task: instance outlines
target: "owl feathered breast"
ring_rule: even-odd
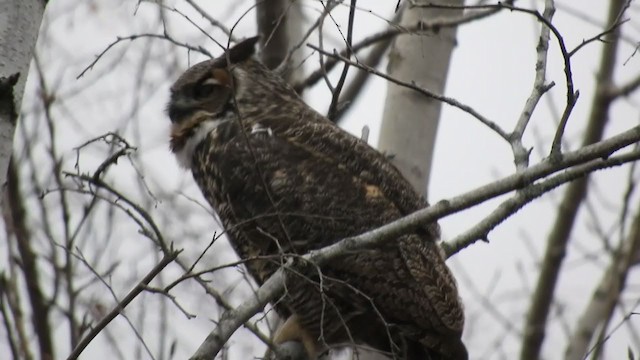
[[[208,201],[220,216],[232,245],[258,283],[262,283],[284,262],[287,255],[300,254],[329,245],[345,237],[356,235],[383,225],[426,206],[425,202],[387,159],[365,143],[345,132],[307,106],[279,77],[251,58],[254,43],[244,42],[231,49],[222,57],[195,65],[174,84],[168,111],[173,123],[171,146],[181,162],[192,170],[194,178]],[[460,339],[464,318],[455,283],[435,242],[439,236],[437,224],[430,224],[392,242],[346,255],[319,268],[312,265],[288,277],[283,313],[296,314],[302,327],[323,345],[352,341],[364,343],[384,351],[418,354],[422,358],[467,359],[466,351]]]

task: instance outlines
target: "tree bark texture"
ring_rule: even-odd
[[[12,151],[14,134],[30,63],[33,53],[44,10],[44,2],[40,0],[0,0],[0,185],[4,186],[7,179],[7,171]]]
[[[302,73],[294,68],[290,69],[290,66],[298,66],[302,59],[302,50],[298,49],[289,54],[293,46],[298,44],[301,40],[303,35],[303,13],[301,3],[296,0],[258,0],[256,3],[256,13],[258,29],[261,36],[260,41],[261,51],[260,56],[262,61],[268,68],[273,69],[281,67],[281,74],[289,83],[293,83],[298,80]],[[282,63],[287,60],[287,64]]]
[[[549,235],[539,277],[536,284],[526,319],[526,325],[520,357],[521,360],[530,360],[539,359],[545,334],[547,321],[561,269],[562,264],[565,258],[566,251],[579,209],[587,194],[589,176],[577,180],[568,185],[558,209],[556,220]],[[620,33],[619,26],[605,37],[596,84],[595,95],[592,101],[591,110],[582,142],[582,146],[593,144],[601,140],[606,126],[612,99],[607,91],[612,87],[613,75],[616,63],[616,56]],[[611,2],[607,23],[611,24],[617,17],[626,2],[625,0],[615,0]]]
[[[442,105],[439,101],[422,96],[411,90],[388,82],[387,94],[381,127],[378,149],[392,156],[395,164],[416,189],[426,197],[437,129]],[[439,94],[444,92],[452,52],[455,45],[457,28],[451,27],[430,33],[401,36],[397,37],[391,47],[387,72],[391,76],[407,82],[414,82],[418,85]],[[437,9],[425,7],[409,7],[404,9],[401,26],[414,27],[421,22],[425,22],[443,17],[458,17],[462,15],[462,9]],[[464,4],[464,0],[441,0],[435,3],[460,6]]]

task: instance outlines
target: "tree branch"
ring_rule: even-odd
[[[343,254],[357,251],[398,237],[421,225],[435,221],[443,217],[474,206],[497,196],[516,190],[526,191],[528,187],[535,186],[534,182],[556,172],[600,158],[606,158],[616,151],[640,140],[640,125],[604,141],[565,154],[560,162],[548,159],[527,169],[448,200],[443,200],[427,208],[418,211],[380,227],[359,235],[343,239],[323,249],[312,251],[301,257],[302,261],[310,262],[318,266]],[[284,288],[285,272],[296,267],[296,262],[300,257],[294,255],[259,288],[255,295],[235,309],[225,311],[214,330],[210,333],[190,360],[202,360],[214,358],[235,331],[239,327],[280,294]],[[573,177],[565,175],[564,180],[569,182]],[[614,165],[618,160],[614,158],[609,166]],[[630,156],[628,161],[635,157]],[[451,251],[448,256],[454,255]]]
[[[345,62],[343,69],[337,84],[332,94],[332,98],[327,115],[327,118],[333,121],[339,109],[340,104],[339,103],[340,94],[345,83],[350,65]],[[345,57],[350,58],[353,53],[352,45],[353,31],[353,27],[355,19],[355,13],[357,0],[351,0],[346,39],[345,38],[346,49]]]
[[[561,267],[578,210],[587,192],[588,176],[577,180],[569,185],[561,202],[558,207],[559,211],[552,229],[547,241],[547,245],[540,273],[533,295],[526,319],[525,333],[520,356],[521,360],[533,360],[539,358],[549,311],[552,301]],[[620,28],[616,28],[613,32],[608,35],[601,58],[600,69],[596,83],[595,96],[583,141],[584,146],[595,143],[602,138],[611,102],[611,98],[606,95],[612,79]],[[611,2],[611,6],[609,10],[609,23],[614,22],[627,0],[616,0]]]
[[[185,48],[189,50],[201,53],[207,56],[212,57],[212,56],[204,47],[200,46],[192,46],[185,43],[181,43],[174,39],[166,33],[160,34],[144,33],[146,34],[139,34],[121,37],[119,36],[111,43],[99,54],[95,58],[90,64],[83,69],[79,75],[77,75],[76,79],[79,79],[84,76],[87,71],[92,70],[99,60],[112,48],[118,44],[125,41],[132,41],[136,40],[140,38],[152,38],[165,40],[170,42],[177,46]]]
[[[550,28],[542,24],[536,50],[537,57],[535,65],[535,77],[532,91],[526,102],[522,112],[510,137],[510,142],[514,156],[514,161],[517,171],[527,167],[529,162],[529,151],[525,149],[522,143],[522,138],[533,113],[540,99],[554,84],[545,85],[546,79],[547,61],[550,37]],[[551,22],[555,9],[553,6],[546,6],[543,14],[544,18]]]
[[[256,15],[258,31],[261,35],[260,40],[261,49],[260,56],[262,61],[268,68],[273,70],[280,65],[287,55],[290,43],[287,29],[288,15],[288,7],[291,6],[288,0],[256,0]]]
[[[509,217],[514,214],[530,202],[544,194],[558,187],[567,183],[583,177],[595,171],[618,166],[634,161],[640,160],[640,150],[635,150],[630,153],[605,159],[595,159],[585,164],[576,166],[564,171],[560,174],[554,176],[520,190],[517,190],[515,195],[509,199],[501,203],[490,215],[486,217],[466,232],[443,244],[444,249],[446,254],[454,254],[479,240],[483,240],[488,241],[488,233]]]
[[[13,140],[17,122],[17,114],[21,108],[23,95],[28,73],[45,7],[41,0],[4,0],[2,4],[2,20],[0,24],[0,186],[4,186],[13,146]],[[0,202],[4,201],[0,196]]]
[[[10,161],[9,166],[7,192],[6,196],[8,200],[9,214],[11,222],[10,227],[13,231],[21,263],[21,268],[27,288],[32,314],[32,320],[39,347],[41,359],[53,359],[55,355],[53,343],[52,339],[53,331],[49,321],[49,308],[40,283],[40,271],[37,264],[37,256],[31,245],[31,238],[26,221],[26,211],[24,206],[23,199],[20,194],[18,173],[14,162]]]
[[[609,319],[625,287],[627,276],[634,263],[635,257],[640,248],[640,207],[634,218],[632,226],[628,235],[611,258],[609,265],[602,278],[592,295],[591,299],[577,323],[577,327],[570,339],[565,355],[565,360],[582,360],[591,352],[602,347],[603,343],[599,342],[590,349],[593,337],[597,329]],[[602,331],[606,331],[606,326]]]
[[[311,44],[308,44],[309,47],[323,54],[340,60],[341,61],[346,62],[359,69],[370,73],[385,79],[395,84],[415,91],[423,95],[445,103],[468,113],[497,134],[506,141],[509,141],[509,134],[493,121],[485,117],[470,106],[462,103],[455,99],[442,95],[434,93],[413,83],[402,81],[365,65],[348,59],[336,53],[329,53]]]
[[[124,310],[126,306],[134,300],[165,267],[176,259],[180,251],[171,250],[170,255],[165,255],[161,261],[122,299],[113,309],[97,323],[86,336],[84,336],[68,357],[67,360],[73,360],[78,358],[78,357],[89,344],[114,318]]]
[[[351,46],[352,53],[356,53],[361,50],[382,41],[388,41],[399,35],[418,35],[422,34],[427,35],[439,31],[444,28],[454,27],[485,18],[498,12],[504,9],[504,7],[492,7],[487,9],[483,9],[479,11],[467,11],[462,17],[451,17],[434,19],[433,21],[423,21],[410,27],[405,27],[391,23],[388,29],[377,34],[367,37]],[[299,92],[306,88],[314,85],[328,72],[332,70],[341,60],[337,58],[333,58],[304,79],[293,86],[296,91]],[[349,49],[345,48],[338,53],[344,57]],[[507,0],[504,4],[512,4],[514,0]]]

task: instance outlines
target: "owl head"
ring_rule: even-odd
[[[182,166],[189,168],[195,148],[209,133],[224,123],[237,122],[249,127],[263,116],[271,116],[276,113],[282,114],[284,108],[294,103],[299,106],[297,95],[278,75],[269,70],[254,58],[255,45],[259,38],[255,37],[245,40],[228,49],[220,57],[198,63],[187,70],[170,88],[170,99],[166,110],[172,124],[170,146]]]

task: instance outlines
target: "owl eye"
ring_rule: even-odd
[[[204,84],[195,88],[195,92],[194,93],[195,97],[201,99],[209,96],[213,93],[215,89],[215,85],[208,84]]]
[[[210,96],[216,89],[220,84],[217,80],[213,78],[209,78],[197,85],[194,90],[194,96],[198,99],[202,99]]]

